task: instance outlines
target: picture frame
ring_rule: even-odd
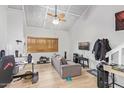
[[[115,13],[115,31],[120,31],[124,30],[124,11],[120,11],[120,12]]]

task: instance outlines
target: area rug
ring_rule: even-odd
[[[97,76],[97,70],[95,69],[90,69],[92,70],[87,70],[87,72],[95,76]]]

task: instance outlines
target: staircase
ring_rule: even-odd
[[[112,62],[112,54],[113,56],[116,52],[118,55],[118,63],[116,64],[122,65],[123,63],[122,62],[124,61],[122,56],[123,54],[124,49],[123,51],[124,47],[124,44],[122,44],[120,45],[108,52],[107,51],[106,57],[109,57],[109,64],[113,63]]]

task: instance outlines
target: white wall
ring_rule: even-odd
[[[7,44],[6,39],[7,41],[6,37],[7,39],[6,33],[7,35],[7,7],[5,6],[0,6],[0,50],[5,49],[6,49],[6,42]]]
[[[76,25],[72,28],[70,32],[71,34],[71,45],[72,43],[71,51],[72,49],[71,53],[75,52],[82,53],[83,53],[83,51],[79,51],[78,48],[78,42],[83,41],[81,42],[89,41],[91,45],[90,47],[90,51],[85,51],[85,55],[83,56],[86,56],[90,58],[90,62],[93,63],[95,63],[96,62],[92,53],[91,52],[92,49],[95,42],[98,38],[108,38],[110,42],[111,47],[113,48],[117,46],[122,43],[124,43],[124,31],[122,31],[116,32],[115,29],[115,13],[120,11],[124,10],[124,6],[93,6],[87,10],[85,14],[83,15],[82,16],[78,21]],[[93,66],[92,64],[91,68]]]
[[[20,40],[24,42],[23,26],[23,12],[20,10],[12,9],[8,8],[7,19],[7,50],[8,54],[14,54],[15,52],[15,50],[19,50],[19,54],[23,54],[24,50],[23,52],[23,47],[24,43],[21,43],[17,44],[16,40]]]
[[[94,44],[97,39],[100,38],[108,38],[110,42],[111,47],[113,48],[119,45],[120,44],[124,43],[124,30],[122,31],[116,32],[115,29],[115,13],[124,10],[124,6],[119,6],[115,5],[117,6],[93,6],[83,15],[82,16],[78,21],[76,25],[72,28],[70,32],[72,48],[71,46],[71,53],[76,52],[81,54],[84,51],[79,51],[77,46],[79,41],[89,41],[91,45],[90,47],[90,51],[85,51],[85,55],[84,56],[88,57],[90,60],[90,68],[96,68],[97,61],[95,61],[94,56],[91,52]],[[122,85],[124,85],[123,78],[123,77],[116,76],[116,82],[117,82]]]
[[[58,44],[59,48],[58,54],[62,55],[63,57],[64,55],[64,51],[67,51],[68,57],[69,55],[69,46],[70,44],[69,39],[69,35],[67,31],[62,31],[50,30],[41,28],[31,27],[25,27],[24,30],[25,38],[26,40],[27,36],[39,37],[43,37],[58,38],[59,40],[59,46]],[[34,60],[37,61],[38,61],[40,56],[45,56],[50,57],[56,52],[44,52],[46,53],[42,52],[44,53],[32,53],[33,57]]]
[[[7,14],[7,53],[10,54],[14,54],[15,52],[15,50],[20,50],[18,51],[22,54],[26,51],[24,51],[26,47],[21,47],[24,46],[24,42],[26,42],[26,40],[27,36],[42,37],[46,37],[59,38],[59,49],[58,53],[63,56],[64,56],[64,51],[67,51],[68,56],[69,54],[69,39],[68,35],[69,36],[67,31],[58,31],[46,29],[34,27],[30,27],[24,26],[23,28],[24,22],[24,15],[23,11],[14,9],[10,9],[9,7]],[[34,61],[38,61],[40,56],[46,56],[50,57],[55,53],[51,52],[46,52],[48,53],[32,53]],[[18,45],[17,46],[16,40],[22,40],[23,42]]]

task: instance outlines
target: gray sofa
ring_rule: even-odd
[[[51,63],[56,70],[60,75],[62,78],[65,78],[69,76],[77,76],[81,75],[81,65],[79,64],[77,64],[71,61],[67,61],[68,64],[64,65],[61,64],[61,60],[57,57],[53,57],[51,60]]]

